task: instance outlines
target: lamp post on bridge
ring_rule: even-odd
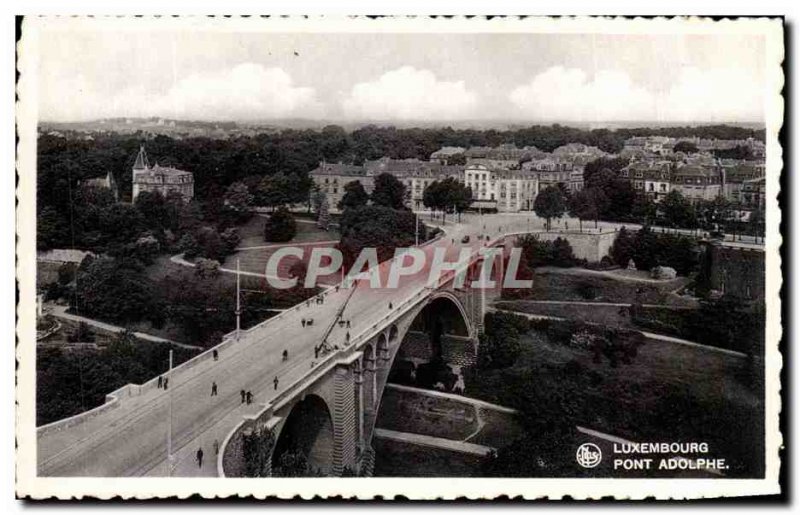
[[[170,389],[168,393],[168,419],[167,442],[167,460],[168,476],[171,477],[172,475],[174,463],[172,452],[172,426],[173,402],[172,389]],[[169,349],[169,369],[167,375],[167,379],[170,380],[173,366],[173,350]]]

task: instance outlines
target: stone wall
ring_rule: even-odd
[[[542,241],[553,241],[559,237],[568,241],[572,247],[575,257],[579,259],[585,259],[589,262],[597,262],[601,261],[603,257],[607,256],[615,240],[618,233],[617,231],[589,232],[595,229],[584,228],[584,232],[572,231],[566,232],[551,232],[539,233],[538,236]]]
[[[710,252],[710,268],[709,273],[711,289],[727,294],[731,294],[746,300],[764,300],[765,294],[765,254],[763,250],[757,249],[728,246],[716,243],[706,245],[706,252]]]

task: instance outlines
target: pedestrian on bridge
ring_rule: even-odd
[[[247,391],[246,396],[246,402],[248,405],[252,403],[252,399],[253,397],[251,392],[249,391]]]
[[[273,381],[274,386],[274,390],[277,390],[279,382],[279,380],[276,375]]]
[[[349,344],[350,342],[350,331],[346,332],[346,344]]]
[[[216,438],[213,443],[213,447],[215,456],[217,456],[219,453],[219,449],[220,445],[218,440]]]
[[[306,319],[304,318],[301,319],[301,324],[304,329],[306,325]]]
[[[161,389],[163,385],[163,376],[159,376],[157,382],[157,388]]]
[[[218,361],[218,352],[215,348],[212,353],[214,362],[215,361]]]
[[[349,318],[346,322],[346,328],[349,329],[351,328],[351,324]]]
[[[163,385],[163,387],[166,391],[168,388],[168,382],[169,378],[167,377],[168,378],[164,378]]]
[[[211,396],[217,396],[218,393],[217,388],[217,383],[212,381],[211,394]]]
[[[198,464],[198,468],[202,468],[203,458],[204,453],[203,452],[202,448],[198,448],[198,450],[196,454],[196,460]]]
[[[244,389],[240,390],[241,399],[241,403],[245,403],[246,399],[246,393]]]
[[[282,354],[282,358],[284,362],[288,360],[288,350],[284,349]]]
[[[389,310],[392,310],[393,308],[393,306],[391,302],[389,302]]]

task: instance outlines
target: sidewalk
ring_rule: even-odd
[[[67,306],[55,305],[47,305],[51,310],[52,315],[58,318],[78,322],[82,322],[94,327],[107,331],[117,333],[125,332],[125,328],[96,320],[67,313]],[[164,343],[191,350],[203,350],[205,348],[182,343],[141,332],[133,332],[134,336],[141,339],[158,343]]]

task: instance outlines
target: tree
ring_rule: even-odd
[[[279,208],[271,215],[265,224],[264,229],[264,233],[265,241],[272,242],[283,242],[290,241],[295,235],[297,231],[297,227],[296,222],[290,212],[285,208]]]
[[[134,203],[135,207],[141,214],[144,219],[146,224],[149,229],[161,229],[169,226],[170,216],[170,212],[164,198],[160,192],[156,191],[142,191],[137,196]]]
[[[443,215],[452,208],[459,215],[468,208],[473,201],[471,188],[451,177],[449,177],[441,181],[435,181],[428,185],[423,192],[423,205],[434,211],[442,211]]]
[[[113,322],[126,324],[148,319],[154,320],[162,315],[154,286],[143,273],[143,268],[137,261],[130,259],[115,259],[108,256],[84,260],[78,272],[78,280],[76,286],[76,309],[79,314],[86,315]]]
[[[631,235],[630,231],[623,226],[619,231],[609,252],[612,260],[618,265],[622,267],[627,267],[629,260],[633,257],[635,244],[633,235]]]
[[[534,202],[534,210],[537,216],[546,219],[546,227],[549,232],[552,218],[560,218],[566,211],[565,201],[564,197],[559,188],[550,186],[539,192]]]
[[[344,185],[344,194],[337,207],[342,210],[355,207],[355,208],[367,205],[369,200],[369,196],[360,181],[351,181]]]
[[[594,219],[596,228],[599,216],[607,200],[603,191],[599,188],[586,188],[570,196],[569,207],[570,215],[578,218],[581,232],[582,232],[582,221],[585,219]]]
[[[329,205],[328,204],[327,196],[323,196],[317,214],[317,226],[322,229],[326,231],[329,229],[330,221]]]
[[[721,195],[712,200],[701,202],[698,206],[697,213],[697,217],[704,227],[711,230],[722,230],[724,231],[733,214],[733,204]]]
[[[214,278],[218,277],[220,273],[220,263],[215,260],[201,258],[197,260],[195,267],[195,275],[203,279]]]
[[[673,227],[693,228],[696,224],[695,211],[690,202],[677,190],[672,190],[665,196],[660,205],[661,210],[665,221],[668,226]]]
[[[320,189],[318,185],[314,184],[311,191],[309,202],[310,206],[314,213],[318,216],[322,207],[322,205],[326,200],[326,196],[324,192]]]
[[[682,140],[682,141],[677,142],[673,148],[673,152],[681,152],[687,154],[693,154],[698,152],[698,147],[693,143],[689,141]]]
[[[45,207],[37,216],[36,220],[37,226],[37,246],[38,250],[46,250],[63,246],[70,246],[70,230],[68,222],[52,207]]]
[[[339,247],[344,255],[346,264],[352,264],[356,256],[365,248],[376,248],[378,259],[383,261],[394,255],[395,248],[413,246],[415,239],[416,220],[413,213],[407,210],[397,210],[381,206],[371,205],[364,207],[346,210],[342,215],[340,224],[341,238]],[[420,234],[420,241],[424,240],[425,234]]]
[[[375,177],[373,192],[371,196],[372,201],[375,205],[387,207],[394,209],[400,209],[404,208],[405,192],[405,186],[393,175],[386,173],[382,173]]]
[[[225,208],[240,216],[249,215],[254,200],[254,196],[250,192],[248,188],[244,182],[238,181],[230,185],[226,190],[223,201]]]

